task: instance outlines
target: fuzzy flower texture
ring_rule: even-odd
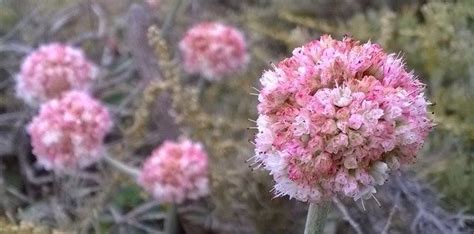
[[[179,45],[184,61],[184,68],[188,73],[195,74],[199,74],[210,80],[220,80],[226,76],[237,72],[242,69],[247,65],[249,58],[247,51],[246,44],[243,34],[237,29],[217,22],[205,22],[197,25],[188,30],[185,36],[182,40]]]
[[[208,182],[208,160],[207,155],[201,144],[193,142],[189,140],[182,140],[178,142],[165,141],[161,146],[154,150],[149,158],[145,162],[138,179],[138,183],[148,192],[152,194],[154,198],[161,202],[177,203],[181,203],[189,199],[193,200],[205,196],[209,193]]]
[[[60,96],[63,92],[71,90],[87,90],[95,77],[96,71],[96,67],[86,58],[81,50],[65,45],[58,43],[51,43],[53,44],[44,45],[35,51],[28,55],[21,66],[21,70],[17,78],[17,96],[21,98],[26,102],[30,104],[37,104]]]
[[[294,50],[292,56],[282,61],[271,70],[264,73],[260,80],[263,87],[259,95],[255,162],[269,171],[276,182],[274,189],[278,196],[288,195],[302,201],[317,202],[328,200],[334,195],[341,194],[357,200],[370,198],[376,191],[374,186],[384,184],[388,177],[389,171],[398,169],[400,165],[413,162],[425,139],[433,126],[427,112],[428,101],[423,96],[424,85],[405,69],[402,59],[392,54],[386,54],[380,46],[369,42],[364,44],[347,37],[339,42],[326,35]]]
[[[33,152],[36,156],[39,164],[43,166],[45,169],[57,171],[74,170],[87,166],[97,161],[101,158],[103,151],[103,141],[106,134],[112,127],[112,122],[108,112],[104,106],[96,100],[90,97],[86,94],[78,91],[71,91],[64,94],[62,98],[58,99],[54,99],[42,105],[40,111],[39,115],[34,118],[28,127],[28,131],[31,137],[31,141],[33,148]]]

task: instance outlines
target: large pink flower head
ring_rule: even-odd
[[[361,44],[350,38],[337,41],[326,35],[293,51],[293,55],[263,74],[260,81],[263,86],[259,95],[256,144],[255,162],[270,171],[276,183],[274,189],[279,196],[288,195],[302,201],[317,202],[330,199],[333,195],[340,194],[356,199],[372,197],[375,192],[375,186],[384,184],[390,170],[396,170],[400,165],[412,163],[433,125],[427,113],[428,101],[423,97],[424,86],[411,73],[406,71],[402,59],[393,54],[386,54],[379,45],[370,43]]]
[[[78,91],[70,91],[63,94],[60,99],[53,99],[45,103],[41,106],[39,115],[36,116],[28,126],[28,131],[31,137],[31,143],[33,147],[33,152],[36,156],[39,164],[49,170],[61,171],[78,169],[89,165],[99,160],[103,154],[103,141],[106,134],[111,128],[112,122],[107,110],[101,103],[82,92]]]
[[[237,29],[217,22],[203,22],[189,29],[179,45],[184,61],[184,69],[188,72],[194,74],[200,74],[209,80],[217,80],[221,79],[225,76],[229,75],[238,71],[246,66],[249,59],[247,51],[246,44],[243,34]]]
[[[86,58],[81,50],[65,45],[58,43],[52,43],[40,47],[35,51],[28,55],[21,65],[21,70],[17,78],[17,96],[21,98],[30,104],[35,104],[44,102],[50,99],[59,97],[64,92],[70,90],[87,90],[95,77],[96,69],[94,65]]]
[[[149,158],[145,162],[138,178],[139,184],[147,191],[152,194],[154,198],[162,202],[181,203],[188,199],[196,199],[205,196],[209,193],[208,168],[208,157],[201,144],[193,142],[189,140],[182,140],[179,142],[165,141],[162,145],[154,150]]]

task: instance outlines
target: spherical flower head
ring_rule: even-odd
[[[210,80],[219,80],[226,76],[237,72],[246,67],[249,58],[244,37],[242,33],[236,28],[216,22],[205,22],[196,25],[189,29],[179,45],[184,61],[184,68],[188,73],[195,74],[199,74]]]
[[[339,42],[326,35],[301,47],[294,50],[292,56],[283,60],[270,70],[265,72],[260,79],[262,86],[259,96],[256,142],[255,162],[269,171],[276,183],[274,190],[278,196],[288,195],[302,201],[317,202],[328,200],[333,196],[339,194],[357,199],[371,197],[375,191],[375,186],[384,184],[389,172],[396,169],[401,165],[413,162],[425,139],[434,125],[427,112],[428,101],[423,96],[424,85],[405,69],[402,59],[393,54],[387,54],[379,45],[368,42],[363,44],[348,37]]]
[[[95,77],[97,69],[85,56],[81,50],[65,45],[58,43],[53,43],[41,46],[35,51],[28,55],[23,62],[21,66],[21,70],[17,77],[17,96],[29,104],[34,105],[47,101],[53,98],[58,98],[63,92],[71,90],[87,90],[90,86]]]
[[[172,203],[179,204],[186,200],[193,200],[205,196],[209,193],[208,168],[208,157],[201,144],[193,142],[189,140],[183,139],[178,142],[166,141],[159,147],[154,150],[149,158],[145,162],[138,178],[138,183],[148,192],[152,194],[154,198],[161,202]]]
[[[36,157],[39,164],[48,170],[53,170],[57,172],[72,171],[85,167],[99,160],[103,154],[103,141],[105,136],[112,126],[112,121],[106,108],[98,101],[94,99],[87,94],[79,91],[70,91],[63,94],[61,98],[57,99],[53,99],[43,104],[40,109],[39,115],[33,118],[27,129],[31,137],[31,142],[33,149],[33,153]]]

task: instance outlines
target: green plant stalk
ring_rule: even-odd
[[[324,230],[325,223],[327,215],[329,212],[330,207],[331,203],[329,202],[323,202],[319,204],[311,203],[310,203],[306,221],[305,229],[304,234],[322,234]]]
[[[176,1],[174,6],[172,10],[166,17],[162,27],[162,35],[165,37],[167,35],[171,28],[174,22],[177,12],[181,5],[183,1],[184,0],[174,0]]]
[[[104,157],[104,161],[113,167],[136,180],[139,174],[139,170],[135,168],[129,166],[117,160],[116,160],[108,155],[105,155]]]
[[[175,204],[169,204],[167,208],[167,215],[165,223],[165,233],[168,234],[176,234],[178,229],[177,228],[178,225],[177,208]]]

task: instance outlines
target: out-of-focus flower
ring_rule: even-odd
[[[361,44],[350,38],[345,38],[341,41],[334,40],[329,36],[323,36],[318,40],[313,41],[293,51],[293,56],[282,61],[271,70],[265,72],[260,80],[263,87],[259,95],[256,143],[255,162],[269,171],[276,182],[274,189],[279,196],[288,195],[302,201],[317,202],[329,199],[336,194],[341,194],[355,199],[372,197],[375,192],[375,186],[383,184],[387,178],[389,171],[414,161],[416,155],[433,126],[427,112],[428,101],[424,97],[422,83],[414,78],[413,74],[405,70],[403,60],[393,54],[386,54],[379,45],[370,43]]]
[[[60,96],[63,92],[71,90],[87,90],[94,79],[96,74],[96,67],[84,56],[83,52],[79,49],[58,43],[54,43],[41,46],[38,49],[27,56],[21,66],[21,70],[17,77],[17,96],[30,104],[37,104]]]
[[[158,8],[160,6],[161,0],[146,0],[147,4],[153,8]]]
[[[63,94],[60,99],[53,99],[45,103],[41,106],[39,115],[36,116],[28,126],[28,131],[31,137],[31,143],[33,147],[33,152],[37,159],[38,163],[46,169],[60,172],[66,170],[74,170],[85,167],[99,160],[103,154],[103,141],[105,136],[112,126],[112,122],[107,110],[102,104],[85,93],[78,91],[70,91]]]
[[[208,176],[208,159],[202,145],[198,143],[194,143],[189,140],[182,140],[178,142],[165,141],[162,145],[154,150],[149,158],[145,162],[138,178],[138,183],[147,191],[152,194],[154,198],[162,202],[177,203],[179,204],[188,199],[196,199],[205,196],[209,193]]]
[[[209,80],[219,80],[226,76],[239,71],[247,65],[249,58],[244,37],[242,33],[236,28],[215,22],[205,22],[196,25],[189,29],[179,45],[184,61],[184,69],[188,72],[194,74],[200,74]]]

